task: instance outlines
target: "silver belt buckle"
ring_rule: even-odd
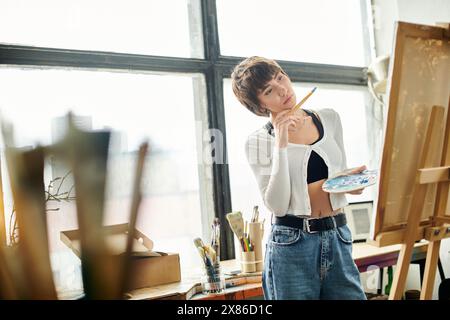
[[[306,219],[306,217],[303,221],[303,230],[304,230],[309,233],[316,233],[319,231],[312,231],[310,230],[310,226],[309,221],[313,219]]]

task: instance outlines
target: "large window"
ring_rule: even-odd
[[[87,129],[111,129],[113,133],[108,168],[106,213],[104,221],[106,225],[124,223],[129,219],[131,197],[138,145],[147,138],[150,143],[150,150],[143,179],[143,194],[137,228],[154,241],[154,249],[158,251],[179,252],[183,268],[193,267],[199,263],[192,239],[202,234],[201,196],[211,202],[205,190],[200,190],[198,158],[197,131],[206,125],[195,116],[205,107],[194,103],[194,87],[204,91],[204,80],[202,75],[155,75],[147,73],[122,73],[72,70],[0,68],[0,85],[2,92],[0,103],[3,118],[14,124],[15,134],[15,145],[22,147],[40,144],[46,145],[58,141],[63,135],[64,115],[69,111],[73,112],[79,125]],[[60,231],[77,229],[75,203],[60,202],[58,206],[60,210],[47,212],[50,247],[58,286],[70,287],[74,284],[66,282],[78,280],[74,262],[67,248],[60,240]],[[46,169],[46,186],[51,179],[64,176],[64,165],[51,160]],[[11,201],[6,202],[6,212],[13,210]],[[5,174],[4,185],[8,185]]]
[[[365,25],[361,16],[362,9],[360,0],[347,0],[343,1],[327,0],[302,1],[282,0],[275,1],[265,0],[218,0],[217,5],[221,54],[235,56],[245,56],[260,55],[283,60],[309,62],[325,64],[360,66],[366,65],[365,51],[363,35]]]
[[[0,5],[0,43],[4,43],[56,48],[135,53],[139,54],[202,58],[203,54],[200,12],[197,0],[190,1],[168,0],[87,0],[71,1],[49,0],[1,0]]]

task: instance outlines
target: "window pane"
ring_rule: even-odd
[[[224,83],[224,94],[226,125],[226,136],[232,206],[232,211],[240,211],[250,220],[253,206],[258,205],[260,209],[260,215],[267,220],[265,230],[270,230],[270,213],[264,205],[255,178],[246,158],[244,146],[247,136],[268,122],[270,118],[258,117],[249,111],[236,100],[231,88],[231,82],[228,78]],[[343,127],[344,139],[344,147],[346,151],[348,166],[353,167],[365,164],[370,168],[376,169],[377,164],[369,152],[369,147],[373,149],[373,140],[368,136],[367,123],[373,120],[367,113],[367,93],[365,89],[360,87],[355,87],[306,83],[294,83],[294,89],[299,100],[309,92],[312,87],[317,86],[318,88],[305,104],[305,108],[314,110],[331,107],[340,114]],[[374,200],[373,190],[365,190],[363,194],[359,196],[348,195],[347,199],[351,202]],[[268,237],[268,231],[263,235]]]
[[[108,165],[108,179],[105,224],[127,223],[128,219],[138,146],[147,136],[150,141],[150,150],[143,179],[143,195],[137,227],[154,242],[154,250],[180,253],[182,268],[197,266],[200,261],[192,240],[202,235],[202,212],[206,214],[203,204],[213,202],[200,184],[201,171],[198,161],[197,141],[198,131],[202,124],[197,114],[206,107],[193,102],[203,100],[194,96],[194,91],[205,95],[203,76],[194,74],[181,76],[70,70],[51,69],[45,70],[0,68],[0,86],[2,90],[0,105],[2,116],[14,124],[17,146],[33,145],[37,142],[48,144],[58,139],[62,134],[60,117],[71,109],[77,116],[76,120],[86,128],[98,129],[110,128],[114,133]],[[65,281],[80,279],[66,272],[73,272],[77,260],[60,240],[60,231],[78,228],[74,203],[59,203],[60,211],[48,212],[49,238],[57,284],[64,287],[71,287]],[[47,165],[46,182],[64,174],[62,169],[53,162]],[[12,208],[10,193],[5,192],[7,213]],[[4,186],[9,185],[4,174]],[[1,172],[7,172],[4,166]]]
[[[263,0],[217,0],[219,34],[221,54],[233,56],[265,56],[276,59],[340,65],[365,66],[363,31],[361,15],[360,0],[347,0],[343,1],[327,0],[304,1],[281,0],[277,1]]]
[[[102,51],[199,58],[203,57],[200,10],[198,0],[133,0],[129,1],[111,0],[98,0],[94,1],[84,0],[72,1],[50,0],[1,0],[0,5],[0,43],[5,43],[58,48]]]

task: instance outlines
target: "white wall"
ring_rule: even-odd
[[[392,44],[394,35],[394,25],[395,21],[402,21],[423,24],[434,25],[440,22],[450,23],[450,0],[372,0],[372,5],[374,20],[375,42],[377,56],[391,53]]]
[[[376,52],[377,56],[386,55],[390,55],[393,42],[395,21],[402,21],[423,24],[434,25],[439,22],[450,23],[450,0],[372,0],[372,5],[374,21],[374,31]],[[442,241],[441,245],[440,256],[446,278],[450,278],[450,239]],[[419,289],[420,287],[417,266],[412,266],[409,273],[406,289]],[[437,292],[440,281],[439,273],[437,276],[433,299],[437,299]]]

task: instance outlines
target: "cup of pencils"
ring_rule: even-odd
[[[227,213],[226,217],[233,232],[239,240],[241,252],[240,256],[241,268],[242,273],[251,273],[256,271],[255,258],[255,250],[254,243],[252,240],[248,231],[248,225],[246,221],[244,221],[241,211]]]
[[[248,234],[244,234],[244,236],[241,242],[241,268],[242,273],[249,273],[256,272],[255,255],[254,246],[251,244],[250,239]]]

